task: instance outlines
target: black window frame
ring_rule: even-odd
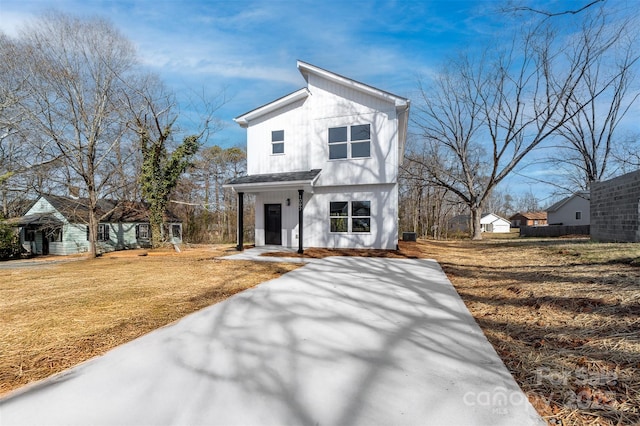
[[[330,201],[330,208],[329,212],[330,220],[330,233],[348,233],[349,229],[349,201]]]
[[[346,233],[363,234],[371,233],[371,200],[358,200],[344,201],[340,201],[330,201],[329,210],[330,225],[329,228],[331,233]]]
[[[109,231],[109,224],[103,223],[99,224],[98,225],[97,233],[96,237],[96,241],[103,242],[109,241],[110,240]]]
[[[172,238],[180,238],[181,240],[181,226],[178,224],[171,224],[171,232]],[[177,233],[176,231],[177,229]]]
[[[149,241],[150,239],[150,224],[146,223],[141,223],[136,225],[136,239],[138,240],[145,241]],[[145,232],[141,232],[142,229],[145,229]],[[146,236],[142,234],[146,233]]]
[[[369,200],[363,201],[359,200],[355,200],[351,202],[351,233],[371,233],[371,201]],[[356,209],[355,204],[360,204],[357,211]],[[366,208],[366,212],[359,211]]]

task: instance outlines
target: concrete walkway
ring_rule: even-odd
[[[115,349],[99,357],[0,401],[0,425],[30,424],[209,425],[525,425],[544,424],[492,348],[436,262],[427,260],[333,257],[312,262],[277,279],[269,281]]]
[[[241,251],[231,255],[221,257],[221,259],[234,260],[251,260],[256,261],[277,262],[300,263],[309,263],[319,260],[312,258],[307,258],[295,257],[297,254],[297,249],[279,246],[268,246],[263,246],[255,247]],[[278,256],[268,256],[268,254],[274,252],[287,252],[292,254],[292,257]]]

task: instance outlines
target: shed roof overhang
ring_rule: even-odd
[[[51,213],[34,213],[36,214],[27,215],[22,217],[9,219],[6,222],[11,225],[20,227],[29,226],[44,228],[59,227],[65,224]]]
[[[313,192],[314,185],[320,175],[321,169],[313,169],[315,170],[296,172],[282,173],[262,174],[245,176],[234,179],[225,184],[224,187],[231,188],[237,192],[253,193],[301,189],[307,192]]]

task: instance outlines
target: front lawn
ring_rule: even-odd
[[[519,239],[514,240],[456,241],[422,241],[417,244],[424,256],[437,259],[485,334],[540,414],[552,424],[573,425],[640,425],[640,244],[598,244],[585,239]]]
[[[31,382],[44,378],[105,352],[110,349],[264,281],[277,277],[299,266],[290,264],[221,260],[215,258],[231,250],[231,246],[210,246],[186,249],[179,253],[167,250],[148,251],[135,250],[111,253],[95,259],[1,270],[0,276],[0,395]]]

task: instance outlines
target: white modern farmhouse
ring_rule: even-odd
[[[298,60],[297,66],[307,83],[306,87],[237,117],[235,121],[247,130],[247,175],[233,180],[227,184],[238,193],[240,207],[245,194],[255,194],[255,244],[297,247],[300,253],[307,247],[396,249],[398,241],[398,167],[404,156],[410,101],[406,99]],[[241,206],[239,210],[238,250],[242,249],[243,222]]]

